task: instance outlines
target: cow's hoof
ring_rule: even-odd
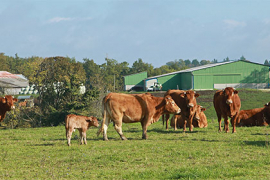
[[[124,136],[122,136],[121,139],[124,140],[129,140]]]
[[[147,136],[143,136],[143,137],[141,138],[145,140],[149,138]]]
[[[108,138],[103,138],[103,141],[108,141]]]

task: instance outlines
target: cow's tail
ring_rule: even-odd
[[[97,136],[101,135],[99,134],[102,133],[104,129],[104,125],[106,120],[106,109],[107,108],[103,107],[103,119],[100,127],[97,133]],[[104,106],[105,106],[105,105],[104,104]]]
[[[68,129],[68,115],[66,115],[65,120],[65,128]]]

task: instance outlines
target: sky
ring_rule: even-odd
[[[96,64],[105,64],[105,58],[115,59],[119,63],[127,61],[131,67],[134,62],[140,58],[145,62],[157,67],[164,65],[168,62],[180,59],[216,60],[221,61],[227,57],[232,60],[238,59],[242,56],[251,61],[263,64],[266,59],[270,60],[270,0],[0,0],[0,51],[6,55],[14,57],[16,53],[23,58],[35,56],[42,57],[63,56],[73,58],[82,63],[84,58],[93,59]]]

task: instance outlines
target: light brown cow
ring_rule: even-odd
[[[103,113],[104,119],[103,117],[102,125],[99,130],[97,134],[98,136],[103,130],[103,139],[108,141],[107,134],[107,129],[110,121],[114,121],[114,127],[120,136],[123,141],[128,139],[123,135],[122,128],[122,123],[131,123],[140,122],[143,130],[142,137],[143,139],[147,139],[147,129],[149,125],[159,120],[160,116],[165,113],[180,113],[180,109],[169,95],[165,97],[156,97],[149,94],[145,94],[133,95],[118,93],[109,93],[103,100]]]
[[[70,142],[72,136],[72,132],[76,130],[74,129],[78,129],[80,133],[80,140],[82,145],[83,143],[87,144],[86,135],[86,131],[92,126],[98,127],[99,125],[97,118],[93,116],[88,117],[79,115],[70,114],[66,116],[65,121],[66,135],[68,147],[69,146],[71,145]]]
[[[188,122],[189,126],[189,130],[192,131],[193,131],[192,123],[195,112],[195,107],[197,104],[196,98],[199,97],[199,94],[192,90],[185,91],[181,90],[169,90],[165,93],[165,97],[166,95],[170,95],[181,110],[181,114],[182,118],[184,118],[185,122],[184,125],[183,130],[186,131],[186,125]],[[180,118],[180,115],[175,115],[174,118],[174,124],[175,124],[174,128],[175,130],[177,129],[176,124],[177,118]],[[169,116],[170,115],[166,114],[166,129],[168,129],[168,126]],[[163,122],[164,120],[164,115],[163,117]]]
[[[262,108],[258,108],[247,110],[241,110],[238,117],[236,119],[237,126],[267,126],[270,122],[270,102],[266,104]]]
[[[231,119],[231,123],[233,127],[232,133],[236,132],[235,125],[236,127],[236,118],[239,114],[239,113],[241,106],[241,101],[239,96],[238,95],[238,91],[231,87],[228,87],[223,90],[219,90],[215,92],[213,103],[214,103],[214,107],[218,118],[219,126],[219,132],[221,132],[221,119],[223,116],[224,120],[224,130],[227,132],[225,133],[229,132],[229,122],[228,117],[232,118]]]
[[[4,119],[7,111],[9,111],[13,109],[15,109],[14,101],[15,102],[19,101],[17,100],[19,99],[14,98],[10,95],[6,95],[5,97],[0,97],[0,124]]]
[[[207,119],[203,111],[207,110],[206,109],[199,105],[196,105],[195,109],[195,113],[192,123],[193,127],[195,127],[204,128],[208,126]],[[184,122],[185,124],[184,120],[180,114],[180,117],[177,118],[177,122],[176,126],[179,128],[183,128],[184,126]],[[174,128],[175,126],[174,117],[172,117],[171,119],[170,126]],[[187,125],[189,126],[188,122]]]

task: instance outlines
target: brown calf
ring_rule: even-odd
[[[192,123],[193,127],[195,127],[204,128],[208,126],[207,119],[203,111],[207,110],[206,109],[199,105],[196,105],[195,109],[195,113]],[[184,120],[181,115],[177,117],[177,122],[176,126],[179,128],[183,128],[185,123]],[[175,126],[174,117],[172,117],[171,119],[170,126],[174,128]],[[187,125],[189,126],[188,122]]]
[[[80,139],[82,145],[84,141],[85,144],[87,144],[86,135],[86,131],[92,126],[98,127],[99,125],[97,118],[93,116],[88,117],[79,115],[70,114],[66,116],[65,120],[65,124],[67,141],[68,146],[72,145],[70,143],[72,132],[76,129],[78,129],[80,133]]]

